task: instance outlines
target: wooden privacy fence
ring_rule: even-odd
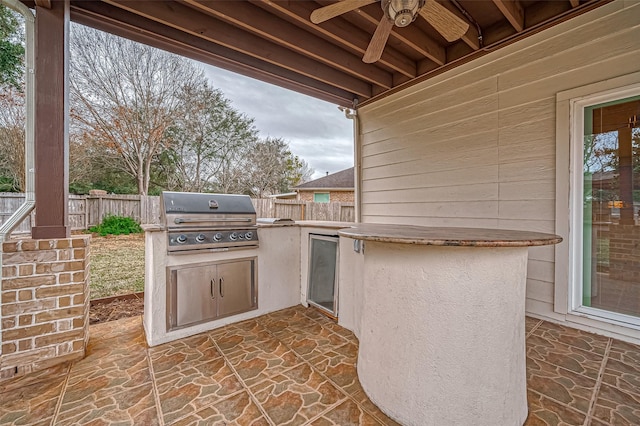
[[[88,196],[84,195],[69,195],[68,209],[69,213],[69,224],[72,230],[83,230],[98,224],[108,215],[115,215],[131,217],[141,224],[149,224],[160,223],[159,196],[119,195]],[[0,225],[24,202],[24,194],[14,193],[0,193]],[[34,212],[22,222],[14,232],[19,233],[26,233],[30,232],[34,217]]]
[[[108,215],[113,215],[130,217],[142,224],[158,224],[160,220],[159,196],[124,195],[114,194],[110,195],[93,196],[73,195],[69,195],[69,221],[72,229],[85,229],[98,224]]]
[[[69,224],[72,230],[83,230],[100,223],[106,215],[115,215],[131,217],[141,224],[158,224],[160,220],[159,196],[123,195],[114,194],[97,196],[87,195],[69,195]],[[292,200],[262,199],[252,199],[258,217],[277,218],[287,218],[298,220],[346,221],[350,222],[355,220],[354,203],[317,203]],[[10,217],[24,201],[24,194],[16,193],[0,193],[0,224]],[[14,232],[19,233],[29,233],[35,216],[33,213],[24,220]]]
[[[341,202],[319,203],[291,200],[265,199],[252,199],[258,217],[277,218],[289,218],[295,220],[343,221],[350,222],[355,221],[355,211],[353,202]]]

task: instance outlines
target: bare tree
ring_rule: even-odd
[[[184,86],[182,94],[183,100],[183,108],[179,114],[173,134],[174,144],[170,151],[172,158],[173,176],[179,189],[198,192],[216,190],[227,192],[232,188],[225,187],[225,180],[230,163],[234,163],[243,157],[248,148],[256,142],[258,134],[252,119],[232,108],[229,100],[225,98],[221,91],[214,89],[206,81],[196,86]]]
[[[288,189],[303,183],[308,182],[311,178],[315,171],[305,160],[301,158],[296,155],[291,154],[289,158],[290,165],[289,170],[287,177],[288,181]]]
[[[245,191],[259,198],[277,193],[289,191],[291,187],[301,183],[304,178],[310,176],[313,172],[305,161],[290,152],[288,143],[280,138],[267,138],[255,144],[244,165],[245,175]]]
[[[152,163],[157,154],[171,144],[168,131],[172,126],[181,109],[181,92],[183,88],[195,86],[205,78],[203,71],[184,58],[157,49],[82,26],[74,25],[71,40],[71,88],[72,116],[76,129],[107,148],[110,153],[121,157],[124,170],[136,179],[139,194],[147,194],[149,186]]]
[[[22,91],[11,86],[3,86],[0,89],[0,174],[8,178],[12,181],[13,190],[18,191],[24,190],[25,180],[25,111],[24,94]]]

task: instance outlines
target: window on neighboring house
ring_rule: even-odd
[[[572,220],[573,237],[572,310],[596,317],[632,324],[640,325],[640,237],[640,84],[623,90],[589,96],[575,99],[572,103],[572,118],[575,137],[572,142],[572,162],[574,173],[572,180],[573,207]]]
[[[315,192],[314,195],[314,202],[321,203],[329,203],[330,201],[330,194],[327,192]]]

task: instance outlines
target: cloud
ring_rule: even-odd
[[[353,123],[345,117],[336,105],[250,78],[208,65],[203,65],[207,76],[214,87],[220,89],[232,103],[234,108],[254,119],[262,137],[280,137],[288,142],[293,153],[303,159],[315,170],[314,179],[325,175],[326,172],[333,173],[353,166]]]

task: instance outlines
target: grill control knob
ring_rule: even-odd
[[[233,241],[237,240],[238,236],[239,235],[235,232],[233,232],[229,235],[229,239],[232,241]]]
[[[183,244],[187,242],[187,236],[184,234],[180,234],[176,239],[176,240],[179,244]]]
[[[222,240],[223,236],[221,233],[216,233],[213,238],[213,240],[217,242]]]
[[[196,241],[200,243],[204,241],[206,237],[203,233],[200,233],[195,239]]]
[[[249,231],[250,232],[246,232],[245,237],[246,240],[251,240],[253,236],[253,232]]]

